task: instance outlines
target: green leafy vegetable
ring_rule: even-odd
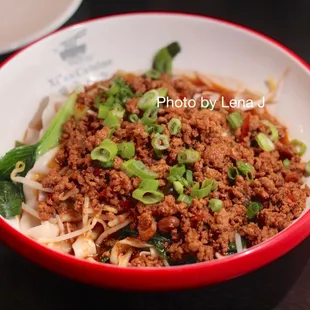
[[[75,105],[77,97],[77,92],[71,94],[68,100],[61,108],[57,113],[46,131],[38,143],[36,151],[37,157],[42,155],[59,144],[59,139],[62,133],[62,125],[74,114],[75,110]]]
[[[151,239],[150,239],[148,243],[154,245],[160,256],[164,258],[165,259],[167,259],[166,246],[171,243],[171,240],[165,237],[161,236],[155,236]]]
[[[110,258],[107,256],[103,256],[100,258],[100,262],[103,263],[107,263],[108,262]]]
[[[235,241],[231,241],[233,242],[230,242],[229,247],[227,254],[227,255],[231,255],[237,253],[237,250]],[[242,247],[243,249],[246,248],[247,244],[247,242],[245,238],[243,237],[241,237]]]
[[[10,176],[11,172],[15,167],[16,163],[19,161],[21,161],[25,163],[25,170],[19,175],[24,176],[25,176],[28,171],[33,167],[36,157],[36,151],[37,145],[32,145],[28,146],[19,146],[7,152],[0,160],[0,180],[10,180]]]
[[[0,184],[0,215],[1,215],[5,218],[11,218],[21,213],[21,206],[23,199],[22,195],[21,195],[19,190],[12,182],[6,181],[1,181]]]
[[[45,153],[59,144],[59,139],[62,133],[62,125],[73,115],[75,115],[75,104],[77,96],[77,93],[73,93],[52,120],[50,125],[38,143],[33,145],[24,145],[18,146],[7,152],[4,156],[0,158],[0,181],[10,181],[10,175],[17,162],[22,162],[25,164],[25,168],[20,175],[24,177],[33,166],[37,158]],[[0,213],[6,218],[19,214],[21,209],[21,204],[23,200],[23,194],[20,185],[15,185],[10,182],[1,182],[0,193]]]
[[[106,92],[106,96],[111,97],[114,99],[114,103],[123,104],[129,99],[133,97],[134,95],[132,90],[131,89],[126,83],[124,79],[120,77],[114,79],[111,84],[111,88]]]
[[[118,231],[118,239],[120,240],[124,239],[128,237],[137,237],[139,235],[137,230],[133,229],[130,228],[130,225],[129,225],[125,226],[125,227]]]
[[[156,72],[156,76],[159,76],[159,74],[166,73],[169,75],[173,74],[172,73],[172,61],[175,56],[181,51],[181,48],[178,42],[172,42],[172,43],[160,49],[155,55],[153,60],[152,69],[156,71],[152,71],[153,73]]]

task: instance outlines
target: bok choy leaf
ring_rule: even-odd
[[[41,138],[39,142],[33,145],[20,145],[9,151],[2,157],[0,159],[0,214],[6,218],[9,218],[20,213],[21,209],[21,204],[23,200],[23,195],[20,186],[11,182],[10,175],[12,171],[15,167],[16,163],[20,161],[25,163],[25,168],[20,175],[24,177],[33,166],[37,158],[44,154],[51,149],[57,146],[62,133],[62,125],[75,113],[75,104],[77,97],[77,93],[73,93],[53,118],[51,124]]]
[[[38,143],[36,151],[37,158],[42,155],[59,144],[59,139],[62,133],[62,125],[74,114],[75,110],[75,105],[77,97],[77,93],[72,93],[66,102],[57,113],[53,119],[49,127],[43,135]]]
[[[12,182],[6,181],[0,181],[0,215],[1,215],[5,218],[11,218],[19,214],[20,215],[23,198],[18,189]]]

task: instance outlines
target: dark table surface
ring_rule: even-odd
[[[96,288],[77,283],[45,270],[28,261],[11,250],[5,244],[0,244],[0,297],[2,310],[17,309],[104,309],[114,301],[116,309],[204,309],[277,310],[310,310],[310,237],[296,248],[286,255],[273,263],[250,274],[215,286],[179,292],[161,293],[138,293],[120,292]],[[135,0],[121,2],[117,1],[84,0],[80,8],[66,24],[67,25],[90,18],[115,13],[152,10],[180,11],[185,12],[197,13],[233,21],[259,31],[281,42],[310,63],[310,0],[282,1],[266,1],[196,0],[186,1],[170,0],[146,0],[141,3]],[[10,55],[1,55],[1,62]]]

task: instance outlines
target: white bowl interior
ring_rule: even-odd
[[[279,95],[278,102],[270,107],[270,111],[289,128],[290,136],[301,140],[310,146],[310,123],[308,119],[310,112],[310,72],[290,55],[275,45],[260,37],[236,27],[212,19],[174,14],[154,14],[134,14],[106,18],[75,26],[50,36],[20,53],[1,68],[0,75],[1,122],[0,127],[2,134],[0,148],[1,155],[14,146],[14,141],[22,138],[27,125],[37,109],[41,100],[48,95],[71,90],[78,85],[90,83],[110,76],[117,70],[135,71],[149,68],[155,51],[159,48],[175,40],[180,42],[182,50],[173,63],[175,69],[197,70],[202,72],[238,78],[252,87],[265,90],[264,81],[271,76],[278,78],[286,68],[290,70]],[[304,157],[309,160],[309,150]]]

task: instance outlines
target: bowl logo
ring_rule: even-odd
[[[79,43],[79,40],[84,37],[85,37],[87,30],[85,29],[81,29],[81,30],[71,37],[60,43],[60,45],[55,51],[60,57],[64,62],[66,62],[71,65],[79,64],[88,58],[86,54],[87,49],[87,45],[84,43]]]

